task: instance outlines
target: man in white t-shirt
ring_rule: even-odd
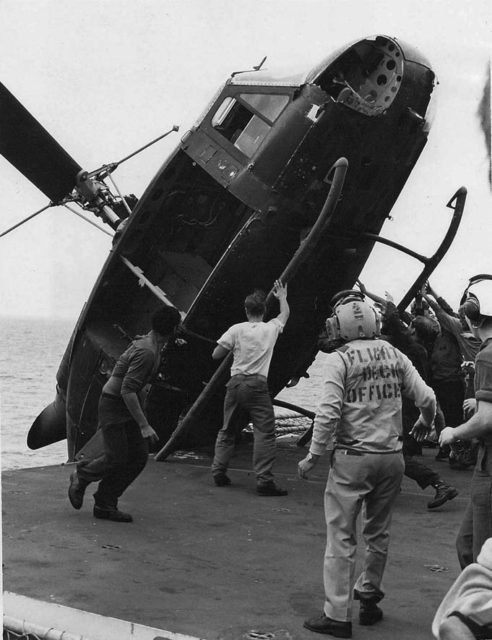
[[[264,293],[258,291],[246,297],[245,306],[247,321],[233,325],[219,338],[217,346],[211,356],[215,359],[221,359],[229,353],[233,352],[233,363],[231,369],[231,378],[228,384],[224,404],[224,423],[217,436],[214,459],[212,465],[212,472],[216,486],[229,486],[232,480],[226,474],[229,462],[234,452],[237,430],[244,426],[244,413],[248,414],[253,422],[254,434],[253,466],[256,476],[258,494],[264,496],[285,496],[288,492],[275,484],[272,469],[275,458],[275,418],[267,381],[268,373],[273,351],[277,338],[282,331],[289,316],[289,306],[287,300],[287,288],[277,279],[273,292],[280,305],[280,312],[277,317],[267,322],[263,321],[266,310]]]

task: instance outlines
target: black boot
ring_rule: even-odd
[[[221,472],[219,473],[213,474],[213,477],[215,485],[219,487],[229,486],[231,485],[231,481],[229,477],[227,476],[225,472]]]
[[[70,482],[68,490],[68,495],[70,502],[74,509],[80,510],[83,504],[84,493],[87,487],[90,483],[83,479],[79,478],[75,470],[70,477]]]
[[[261,496],[271,496],[275,497],[288,495],[288,490],[281,488],[272,480],[265,483],[261,483],[257,484],[257,494]]]
[[[373,625],[378,622],[383,618],[383,611],[379,608],[374,600],[361,600],[359,616],[359,623],[364,626],[368,626]]]
[[[134,520],[130,514],[120,511],[117,507],[111,506],[99,506],[96,504],[93,509],[93,514],[95,518],[101,519],[105,519],[110,520],[116,522],[131,522]]]
[[[349,621],[340,621],[334,620],[328,617],[323,613],[321,616],[309,619],[304,622],[304,627],[314,632],[330,635],[341,638],[352,638],[352,623]]]
[[[108,520],[116,522],[132,522],[133,520],[132,516],[128,513],[120,511],[117,506],[118,500],[117,498],[100,495],[98,490],[94,495],[95,504],[93,510],[93,514],[95,518]]]
[[[451,500],[458,495],[458,490],[455,488],[445,483],[445,482],[441,480],[436,482],[432,486],[436,489],[436,493],[433,500],[429,501],[427,505],[428,509],[433,509],[438,507],[442,505],[447,501]]]

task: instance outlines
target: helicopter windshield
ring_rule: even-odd
[[[212,126],[245,155],[250,158],[261,144],[270,130],[272,124],[279,116],[289,101],[289,95],[269,94],[253,94],[247,93],[234,97],[230,96],[225,98],[215,113],[211,122]]]

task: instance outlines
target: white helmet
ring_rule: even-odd
[[[326,326],[327,334],[329,339],[341,339],[346,342],[358,339],[370,339],[380,335],[381,323],[381,318],[379,314],[360,291],[351,290],[341,292],[332,298],[333,314],[326,321]]]

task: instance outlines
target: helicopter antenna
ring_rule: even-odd
[[[244,73],[259,71],[263,65],[267,58],[267,56],[265,56],[259,64],[255,66],[251,69],[239,71],[234,71],[236,72],[231,73],[231,78],[239,74]]]

